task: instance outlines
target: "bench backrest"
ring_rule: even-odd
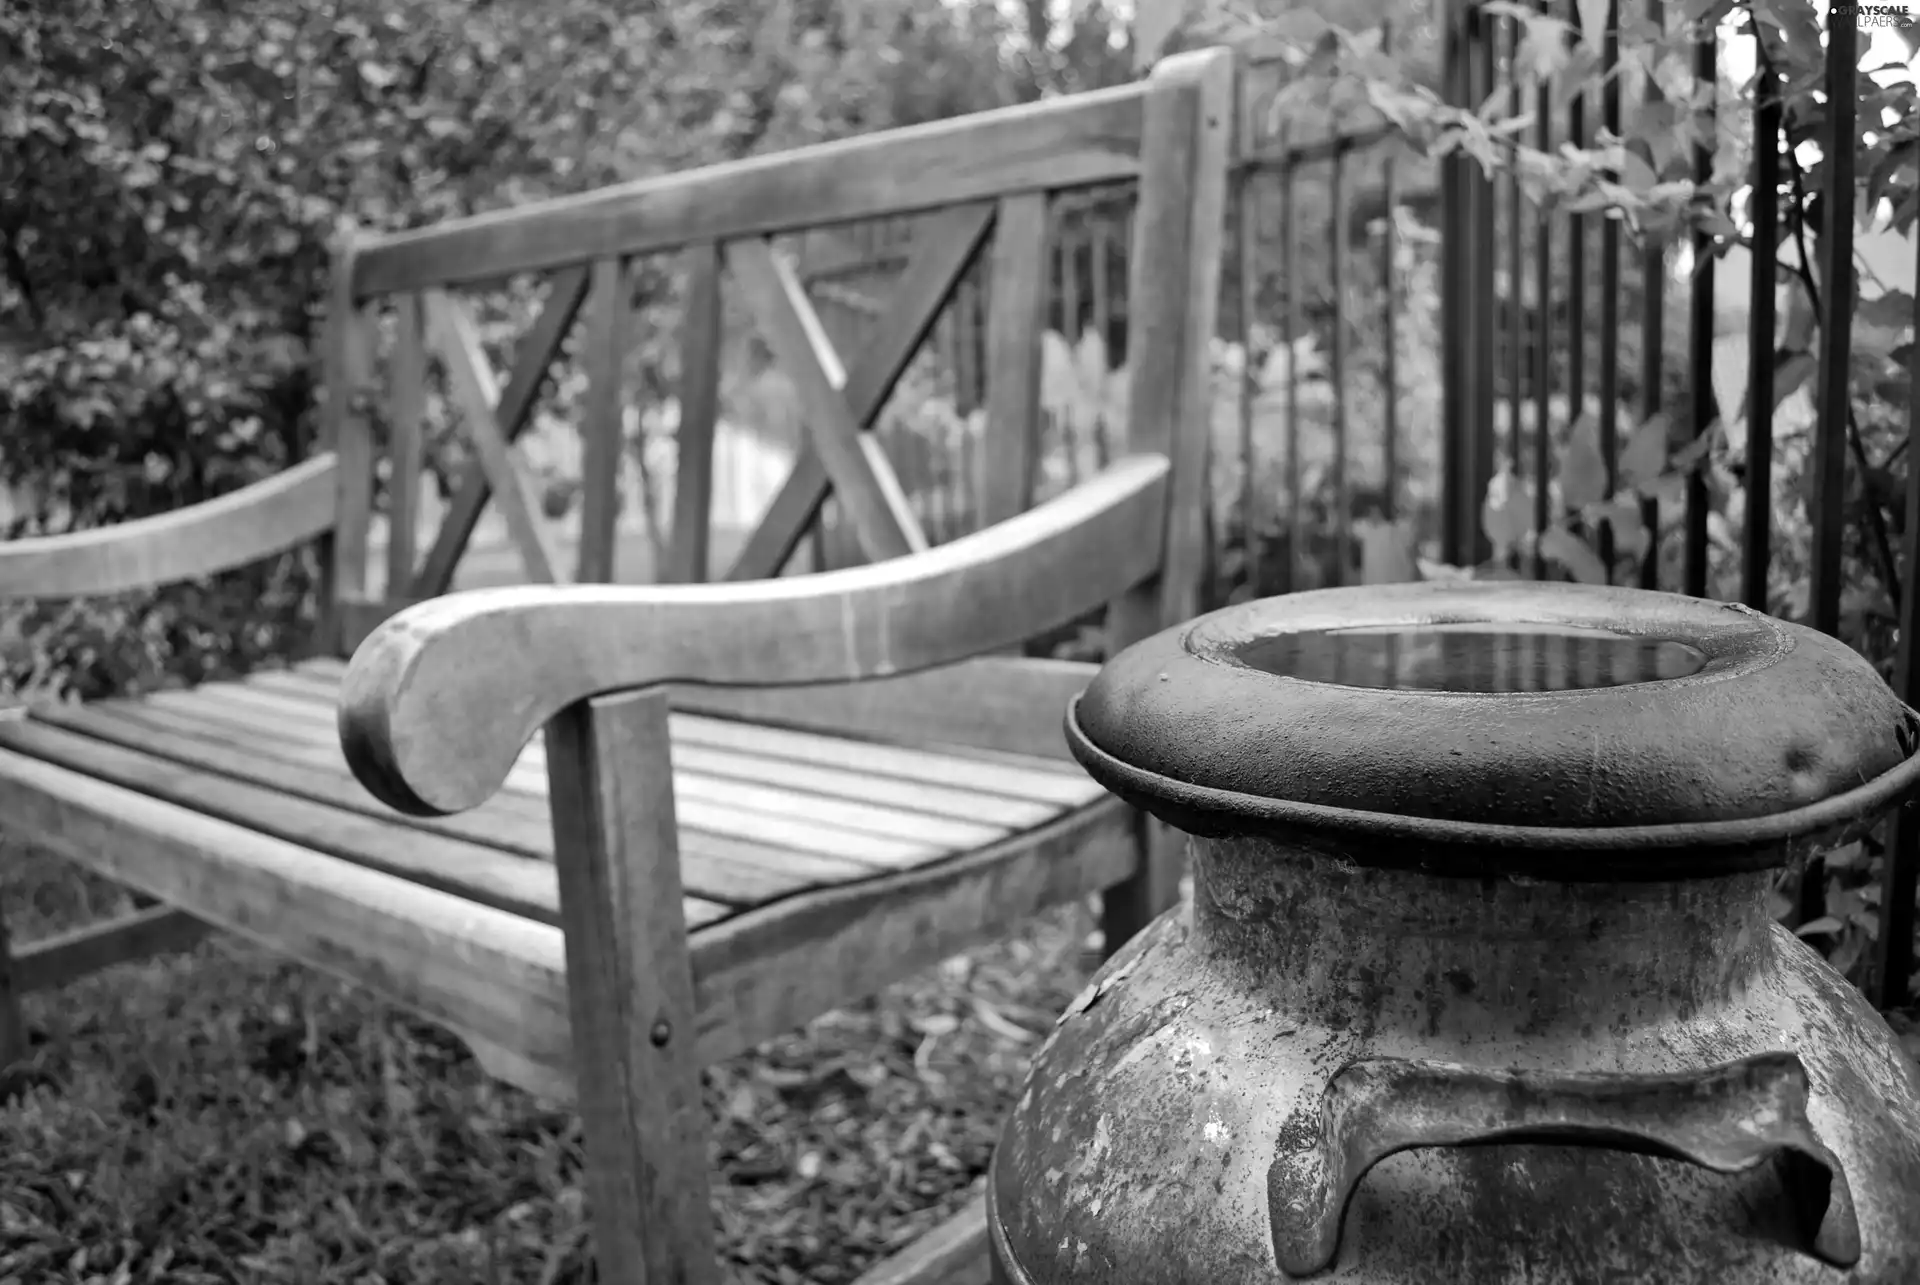
[[[349,236],[336,255],[327,339],[325,435],[336,459],[330,643],[346,654],[381,620],[412,602],[445,593],[488,498],[495,502],[527,581],[612,580],[627,412],[622,363],[637,342],[634,277],[646,256],[676,255],[685,302],[679,322],[678,460],[669,545],[656,578],[680,582],[709,578],[714,429],[719,418],[722,279],[728,280],[790,384],[806,433],[790,476],[722,574],[734,580],[780,575],[830,495],[866,559],[900,557],[928,545],[912,505],[871,430],[888,396],[976,259],[985,275],[985,371],[977,517],[984,525],[1016,515],[1031,504],[1041,425],[1042,334],[1051,300],[1050,215],[1064,197],[1110,184],[1132,188],[1135,202],[1127,276],[1129,397],[1124,451],[1163,453],[1173,463],[1161,577],[1112,623],[1125,636],[1196,611],[1204,542],[1207,350],[1215,318],[1233,102],[1233,56],[1215,49],[1168,60],[1147,81],[664,176],[401,233]],[[918,216],[908,260],[863,352],[839,353],[776,237],[860,220]],[[576,416],[583,454],[577,557],[567,566],[508,447],[527,426],[572,331],[586,381]],[[505,380],[491,368],[472,316],[453,292],[527,274],[546,277],[544,309],[517,341]],[[464,431],[468,456],[430,546],[416,546],[433,358]],[[385,509],[384,577],[369,567],[376,507]]]

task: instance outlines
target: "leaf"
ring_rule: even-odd
[[[1745,333],[1722,335],[1712,341],[1711,379],[1715,401],[1722,421],[1731,422],[1743,416],[1748,385],[1749,341]]]
[[[1470,583],[1474,578],[1473,570],[1423,558],[1415,558],[1420,580],[1447,583]]]
[[[1820,917],[1802,924],[1794,930],[1797,936],[1804,937],[1837,933],[1843,930],[1845,926],[1841,920],[1829,915]]]
[[[1639,488],[1639,493],[1645,498],[1653,501],[1665,508],[1678,508],[1684,505],[1689,475],[1686,471],[1675,470],[1663,474]]]
[[[1628,137],[1644,143],[1648,148],[1656,178],[1664,173],[1675,151],[1678,110],[1674,104],[1664,99],[1656,98],[1641,103],[1628,130]]]
[[[1504,468],[1489,481],[1481,512],[1482,529],[1493,547],[1495,560],[1501,560],[1509,552],[1521,546],[1531,531],[1531,493],[1509,468]]]
[[[1550,82],[1568,66],[1570,25],[1562,20],[1545,16],[1531,10],[1522,10],[1523,37],[1514,55],[1515,67],[1522,78],[1533,83]]]
[[[1104,389],[1111,372],[1106,345],[1097,328],[1090,328],[1083,333],[1074,351],[1073,358],[1079,386],[1084,394],[1095,394]]]
[[[1393,522],[1370,518],[1356,520],[1352,527],[1360,548],[1360,584],[1365,585],[1403,583],[1419,580],[1421,575],[1416,552],[1418,543],[1411,518]]]
[[[1185,0],[1136,0],[1132,36],[1134,69],[1139,72],[1152,66],[1187,16],[1188,6]]]
[[[1668,436],[1671,430],[1669,418],[1665,413],[1658,413],[1644,420],[1633,432],[1617,461],[1617,475],[1622,486],[1639,492],[1664,472],[1668,461]]]
[[[1617,499],[1606,507],[1600,518],[1612,528],[1615,553],[1637,560],[1645,556],[1651,542],[1651,533],[1645,525],[1638,498]]]
[[[1859,863],[1864,853],[1863,845],[1857,840],[1829,850],[1823,854],[1822,860],[1827,869],[1831,870],[1851,867]]]
[[[1048,329],[1042,335],[1041,405],[1048,414],[1063,419],[1070,417],[1082,398],[1074,352],[1059,332]]]
[[[1590,416],[1582,415],[1575,422],[1570,431],[1559,474],[1559,480],[1563,503],[1569,511],[1578,511],[1606,499],[1608,492],[1607,470],[1597,444],[1597,430]]]
[[[1863,205],[1869,210],[1874,209],[1887,194],[1889,185],[1902,168],[1913,164],[1920,155],[1920,143],[1908,139],[1886,150],[1873,165],[1859,194]]]
[[[1642,196],[1649,194],[1658,182],[1658,176],[1650,165],[1635,152],[1629,151],[1624,155],[1621,170],[1621,181],[1629,189]]]
[[[1577,0],[1577,8],[1580,21],[1582,42],[1596,49],[1602,47],[1612,5],[1610,0]]]
[[[1581,584],[1605,584],[1608,579],[1607,571],[1597,554],[1578,537],[1562,525],[1555,524],[1541,536],[1539,548],[1542,556],[1564,568]]]
[[[1795,351],[1805,351],[1812,347],[1818,328],[1818,315],[1805,289],[1797,285],[1787,292],[1788,301],[1785,334],[1778,347]]]
[[[1862,300],[1855,313],[1856,319],[1873,326],[1898,330],[1914,325],[1915,301],[1912,295],[1896,289],[1888,290],[1872,300]]]
[[[1789,355],[1775,370],[1774,408],[1775,412],[1787,398],[1800,389],[1817,373],[1818,361],[1810,352],[1797,352]]]

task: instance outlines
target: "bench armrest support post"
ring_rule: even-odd
[[[547,724],[546,738],[573,1044],[599,1268],[606,1281],[685,1281],[692,1285],[716,1285],[719,1280],[707,1174],[707,1124],[701,1096],[693,985],[678,852],[665,687],[574,702]]]

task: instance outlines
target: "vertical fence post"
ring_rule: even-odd
[[[1620,227],[1617,219],[1605,218],[1600,227],[1601,280],[1598,385],[1598,447],[1604,467],[1606,496],[1612,500],[1617,482],[1619,373]],[[1606,10],[1606,29],[1603,36],[1603,73],[1602,108],[1604,128],[1616,137],[1621,133],[1621,98],[1618,72],[1620,11],[1619,0],[1612,0]],[[1600,526],[1597,543],[1600,560],[1606,570],[1607,583],[1613,583],[1616,543],[1611,520]],[[1609,176],[1618,181],[1617,173]]]
[[[1549,495],[1551,460],[1550,416],[1553,342],[1551,301],[1552,279],[1552,224],[1544,202],[1536,212],[1535,269],[1536,282],[1535,367],[1535,405],[1532,519],[1536,542],[1532,562],[1533,577],[1544,580],[1546,573],[1545,560],[1538,543],[1550,522]],[[1543,79],[1537,91],[1535,145],[1542,153],[1551,151],[1553,98],[1551,86]],[[1551,0],[1537,0],[1541,14],[1550,12]]]
[[[1526,351],[1529,343],[1525,324],[1523,274],[1525,227],[1522,192],[1517,171],[1509,170],[1506,185],[1506,300],[1503,312],[1503,327],[1507,340],[1505,355],[1508,415],[1506,466],[1516,480],[1520,475],[1523,438],[1522,421]],[[1508,60],[1509,110],[1517,118],[1524,109],[1518,68],[1523,26],[1516,17],[1506,19]]]
[[[1283,322],[1281,341],[1286,351],[1286,458],[1285,485],[1288,502],[1286,555],[1279,570],[1279,592],[1290,592],[1295,588],[1296,568],[1301,564],[1304,524],[1301,506],[1302,471],[1300,467],[1299,383],[1296,357],[1300,328],[1300,297],[1297,243],[1298,224],[1293,160],[1283,157],[1281,177]]]
[[[1393,522],[1397,516],[1398,456],[1398,349],[1396,277],[1398,252],[1396,211],[1398,202],[1396,157],[1389,150],[1382,167],[1385,213],[1382,236],[1381,267],[1383,302],[1383,349],[1382,356],[1383,418],[1382,519]],[[1383,55],[1392,55],[1392,25],[1383,23],[1381,41]],[[1389,149],[1398,145],[1389,141]]]
[[[1813,455],[1816,495],[1809,593],[1812,625],[1824,633],[1838,633],[1843,568],[1845,475],[1850,399],[1849,372],[1853,282],[1854,150],[1850,143],[1854,135],[1857,46],[1855,23],[1830,11],[1825,77],[1826,109],[1824,220],[1819,236],[1819,321],[1818,414]]]
[[[1692,234],[1693,273],[1690,285],[1689,347],[1691,433],[1696,438],[1707,430],[1716,415],[1711,375],[1713,359],[1715,274],[1711,235],[1697,223]],[[1709,500],[1704,466],[1688,473],[1684,499],[1683,590],[1690,595],[1703,596],[1707,593]],[[1695,42],[1694,84],[1708,86],[1708,121],[1717,120],[1717,43],[1712,26],[1703,21]],[[1707,140],[1696,141],[1693,157],[1694,182],[1704,187],[1712,175],[1713,149]],[[1773,192],[1756,187],[1750,208],[1773,207]],[[1755,138],[1764,137],[1764,124],[1756,111]],[[1756,264],[1765,256],[1757,242],[1753,252]],[[1751,300],[1752,316],[1758,317],[1759,300]],[[1754,432],[1755,416],[1748,412],[1749,433]],[[1767,314],[1771,340],[1771,309]]]
[[[1252,320],[1258,296],[1258,170],[1248,163],[1238,170],[1235,199],[1235,250],[1237,274],[1236,338],[1241,351],[1242,372],[1239,386],[1238,425],[1242,472],[1240,502],[1244,576],[1249,596],[1261,596],[1261,564],[1257,515],[1259,488],[1256,467],[1254,405],[1260,384],[1254,357]],[[1238,77],[1237,152],[1243,157],[1255,151],[1255,100],[1249,75]]]
[[[1643,422],[1657,416],[1662,408],[1662,383],[1664,375],[1664,319],[1666,260],[1666,241],[1649,241],[1642,253],[1641,385],[1641,415]],[[1659,588],[1661,517],[1657,500],[1643,497],[1640,506],[1642,523],[1647,537],[1638,580],[1641,588]],[[1658,37],[1666,34],[1663,0],[1647,0],[1647,20]],[[1646,78],[1642,103],[1652,104],[1662,98],[1657,79],[1650,73]]]
[[[1772,458],[1778,238],[1778,197],[1782,119],[1780,80],[1761,39],[1758,43],[1758,70],[1755,99],[1754,199],[1750,201],[1753,251],[1751,260],[1745,487],[1746,491],[1742,559],[1742,602],[1758,611],[1768,611],[1771,544]],[[1705,379],[1711,397],[1710,366],[1705,375],[1696,370],[1695,380]]]
[[[1567,357],[1567,414],[1569,427],[1584,415],[1587,386],[1587,220],[1584,214],[1574,213],[1568,216]],[[1576,148],[1585,149],[1592,143],[1586,93],[1583,88],[1573,96],[1568,109],[1568,141]],[[1573,26],[1571,38],[1577,45],[1588,37],[1577,0],[1568,0]]]
[[[1490,546],[1480,522],[1480,509],[1495,470],[1496,442],[1494,431],[1496,302],[1495,297],[1495,182],[1477,164],[1469,163],[1468,170],[1472,209],[1472,319],[1469,335],[1472,352],[1474,395],[1470,410],[1466,486],[1461,498],[1462,541],[1469,565],[1479,565],[1490,557]],[[1497,20],[1476,1],[1469,12],[1469,35],[1472,51],[1468,107],[1476,109],[1494,92],[1497,67]]]
[[[1349,252],[1349,217],[1345,189],[1345,147],[1337,144],[1332,154],[1329,199],[1332,224],[1330,278],[1333,307],[1329,373],[1332,384],[1333,410],[1332,473],[1333,568],[1330,584],[1345,585],[1350,573],[1352,512],[1348,473],[1346,362],[1347,350],[1346,271]]]
[[[1457,565],[1477,565],[1488,551],[1479,521],[1480,505],[1493,472],[1494,336],[1493,294],[1494,218],[1492,183],[1471,158],[1456,153],[1443,162],[1443,243],[1449,247],[1443,263],[1443,361],[1445,368],[1443,467],[1443,558]],[[1495,67],[1491,18],[1472,0],[1447,0],[1444,52],[1447,99],[1452,104],[1474,110],[1492,90]]]
[[[1826,111],[1824,220],[1819,239],[1820,266],[1818,408],[1812,463],[1816,500],[1810,568],[1809,599],[1812,626],[1829,635],[1838,635],[1843,567],[1847,438],[1850,418],[1850,345],[1854,287],[1853,255],[1854,155],[1858,31],[1851,15],[1840,15],[1830,7],[1825,69]],[[1797,921],[1805,924],[1823,916],[1825,907],[1825,866],[1820,857],[1809,858],[1800,880]]]
[[[1881,1010],[1905,1006],[1912,998],[1909,985],[1914,966],[1916,895],[1920,893],[1920,799],[1909,797],[1895,814],[1885,861],[1876,959],[1877,1003]],[[1909,516],[1904,534],[1905,585],[1900,604],[1899,642],[1893,677],[1896,693],[1910,706],[1920,702],[1920,520],[1920,462],[1908,461],[1907,511]],[[1920,439],[1920,397],[1910,392],[1908,399],[1909,452]],[[1920,336],[1920,271],[1917,267],[1914,285],[1914,324]]]
[[[1441,337],[1443,370],[1442,463],[1442,559],[1449,564],[1462,565],[1471,558],[1472,543],[1462,541],[1464,494],[1468,488],[1465,444],[1469,434],[1472,376],[1467,329],[1469,314],[1467,291],[1471,279],[1465,250],[1470,244],[1470,211],[1466,188],[1468,159],[1456,152],[1440,161],[1443,202],[1441,284]],[[1468,0],[1446,0],[1443,9],[1443,91],[1450,106],[1470,106],[1469,58],[1467,27]]]

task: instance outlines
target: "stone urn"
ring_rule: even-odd
[[[992,1164],[988,1208],[995,1279],[1019,1285],[1238,1285],[1295,1280],[1374,1285],[1747,1285],[1913,1285],[1920,1280],[1920,1076],[1881,1017],[1817,953],[1771,920],[1768,897],[1780,868],[1852,835],[1905,798],[1916,777],[1920,720],[1841,642],[1735,605],[1636,590],[1506,583],[1409,585],[1309,592],[1234,606],[1140,642],[1112,659],[1067,714],[1072,751],[1106,788],[1190,836],[1194,897],[1119,950],[1066,1012],[1037,1056]]]

